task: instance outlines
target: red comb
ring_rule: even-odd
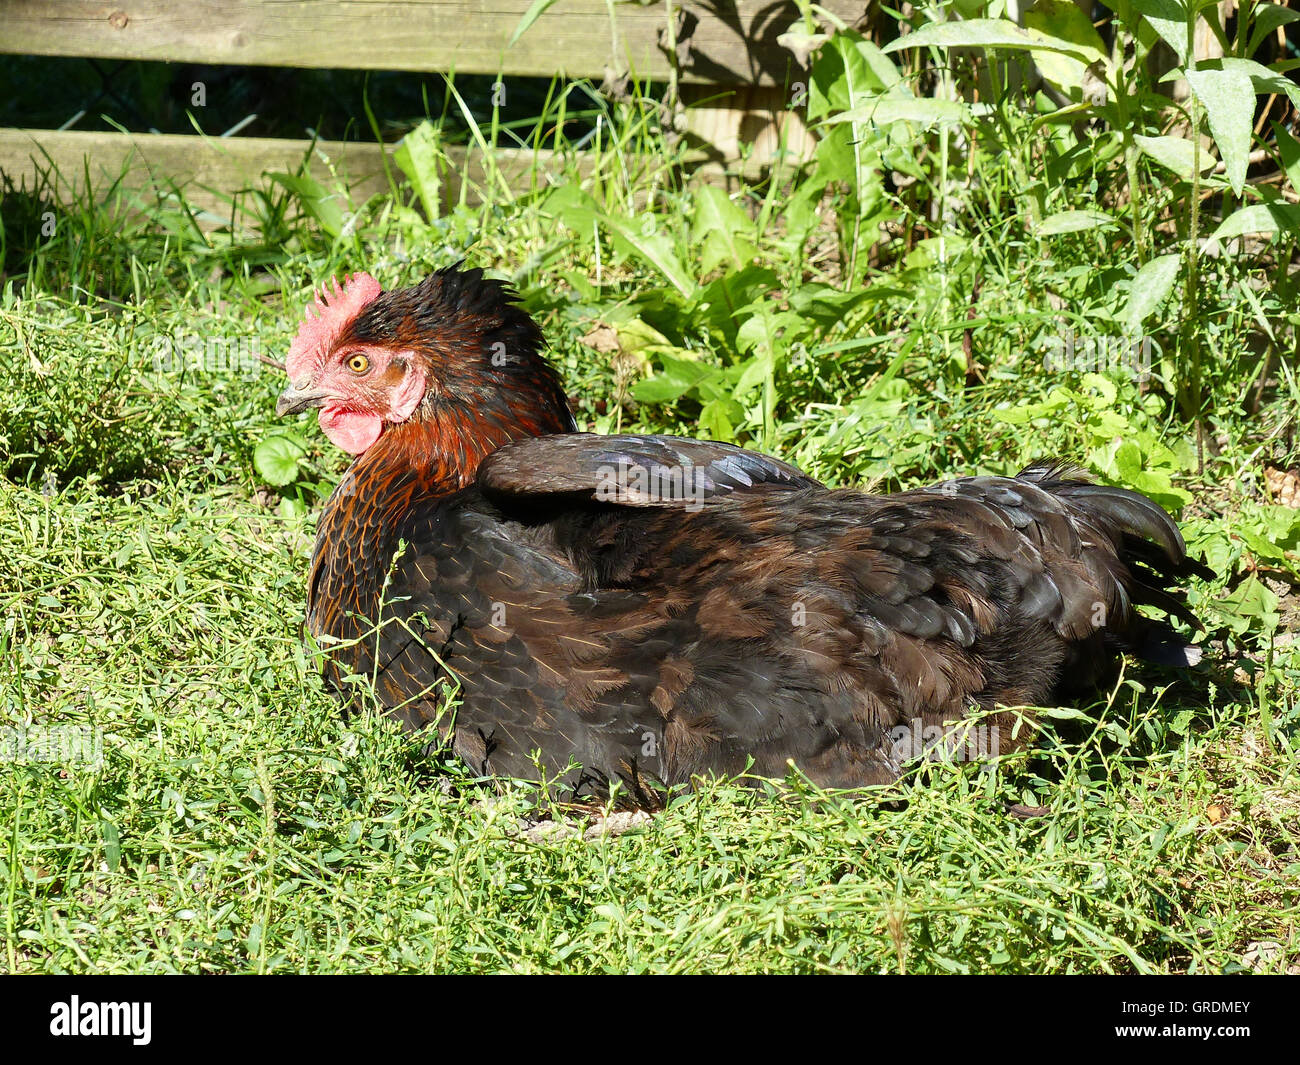
[[[341,288],[336,278],[332,282],[332,292],[328,283],[322,286],[314,301],[306,310],[305,318],[290,346],[286,361],[286,371],[292,383],[314,373],[323,362],[333,343],[346,325],[369,303],[382,294],[381,286],[371,275],[361,272],[346,278]]]

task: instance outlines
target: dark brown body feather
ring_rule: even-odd
[[[312,633],[339,639],[328,673],[337,682],[341,667],[374,677],[378,698],[412,729],[435,720],[454,684],[460,706],[441,723],[459,753],[477,772],[528,778],[561,774],[575,791],[600,790],[620,778],[637,794],[653,781],[677,785],[702,772],[784,775],[790,761],[823,786],[847,787],[893,780],[902,768],[892,729],[954,722],[974,707],[1040,705],[1103,676],[1120,645],[1151,643],[1181,652],[1181,643],[1134,612],[1134,600],[1186,615],[1164,587],[1200,567],[1187,560],[1177,529],[1161,509],[1137,494],[1071,480],[1042,465],[1015,478],[968,478],[888,497],[825,489],[790,466],[721,444],[651,437],[533,436],[521,428],[486,442],[474,484],[444,462],[430,425],[415,422],[390,429],[351,469],[322,515],[308,594]],[[637,474],[689,470],[686,480],[630,478],[656,492],[609,491],[608,470]],[[1014,746],[1008,722],[994,718],[1003,752]]]

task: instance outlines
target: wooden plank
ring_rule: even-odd
[[[174,185],[185,188],[191,204],[228,220],[232,208],[219,194],[266,186],[265,172],[295,172],[311,145],[308,141],[264,138],[200,138],[195,136],[0,129],[0,169],[17,185],[34,190],[38,171],[58,170],[60,196],[84,189],[87,170],[94,190],[108,189],[125,172],[125,185],[151,196],[154,191],[165,193]],[[308,170],[325,186],[349,188],[353,207],[387,187],[380,147],[375,143],[320,141],[315,146]],[[521,192],[563,166],[551,153],[498,149],[495,159],[510,187]],[[463,173],[471,183],[466,198],[476,203],[475,189],[488,184],[481,155],[461,146],[447,149],[450,164],[444,185],[445,202],[457,201]],[[395,144],[383,146],[391,154]]]
[[[685,131],[691,136],[696,156],[724,169],[734,169],[745,148],[742,172],[752,179],[777,161],[798,162],[811,159],[816,143],[803,120],[801,109],[790,107],[786,89],[766,86],[742,86],[728,87],[689,85],[683,87],[682,100],[687,106],[685,113]]]
[[[607,66],[642,77],[667,78],[670,64],[659,44],[668,17],[665,3],[616,5],[617,34],[612,33],[605,0],[558,0],[511,49],[505,46],[531,0],[57,0],[1,0],[0,5],[0,52],[216,64],[402,70],[602,78]],[[799,79],[792,56],[775,41],[799,16],[793,0],[686,0],[673,8],[681,21],[679,52],[684,82],[780,86]],[[863,0],[822,0],[822,5],[851,23],[863,14]]]

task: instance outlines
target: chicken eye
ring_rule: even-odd
[[[365,355],[359,354],[355,354],[348,360],[347,364],[349,369],[358,374],[362,374],[368,370],[370,364],[368,359]]]

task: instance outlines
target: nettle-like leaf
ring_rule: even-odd
[[[1251,140],[1255,103],[1255,90],[1250,76],[1242,70],[1186,70],[1188,83],[1205,108],[1208,124],[1225,165],[1228,181],[1235,194],[1240,196],[1244,188]]]
[[[442,157],[439,131],[431,122],[425,121],[405,135],[394,153],[394,161],[418,194],[427,219],[431,221],[439,218],[441,210],[441,181],[439,168]]]
[[[1136,334],[1146,318],[1159,309],[1171,292],[1177,280],[1182,259],[1181,255],[1174,253],[1158,257],[1143,265],[1130,283],[1128,303],[1121,318],[1131,334]]]
[[[340,197],[308,176],[275,172],[266,174],[270,179],[288,190],[297,197],[304,211],[332,238],[337,238],[342,234],[345,223],[344,210],[340,202]]]
[[[700,258],[700,274],[709,274],[717,267],[725,264],[739,270],[749,264],[758,252],[753,239],[755,224],[744,209],[731,200],[723,190],[715,186],[705,185],[696,190],[694,215],[691,234],[692,243],[698,250]]]
[[[965,47],[1052,52],[1073,57],[1085,65],[1099,59],[1094,41],[1075,42],[1035,29],[1027,29],[1005,19],[971,19],[930,23],[886,45],[882,51],[887,54],[907,48],[932,46],[942,48]]]
[[[1284,234],[1300,234],[1300,205],[1276,202],[1264,204],[1256,204],[1241,208],[1224,220],[1211,236],[1215,239],[1223,240],[1249,233],[1267,235]]]
[[[1181,0],[1133,0],[1133,8],[1144,16],[1145,20],[1177,55],[1180,63],[1185,64],[1187,60],[1187,26],[1189,15]]]
[[[1213,170],[1218,160],[1209,152],[1202,150],[1198,153],[1193,140],[1175,136],[1146,136],[1138,134],[1133,139],[1142,152],[1185,180],[1191,180],[1198,165],[1201,173],[1205,174]]]
[[[1039,236],[1051,236],[1114,226],[1116,223],[1114,218],[1104,212],[1093,210],[1066,210],[1044,217],[1038,224],[1035,230]]]
[[[1076,45],[1087,60],[1064,53],[1040,49],[1034,56],[1035,64],[1045,80],[1065,96],[1077,102],[1083,98],[1088,66],[1094,63],[1105,65],[1107,58],[1106,46],[1088,16],[1071,0],[1039,0],[1022,15],[1027,29]]]

